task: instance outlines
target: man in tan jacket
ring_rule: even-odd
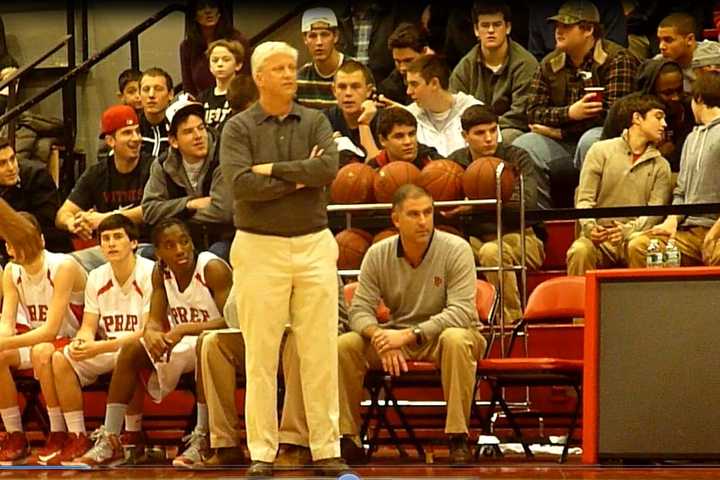
[[[591,147],[583,164],[576,199],[576,208],[660,205],[669,203],[671,191],[671,173],[669,163],[654,146],[663,140],[666,126],[663,104],[651,96],[641,96],[629,101],[628,109],[632,112],[632,125],[619,137],[598,142]],[[567,267],[569,275],[583,275],[587,270],[615,266],[627,266],[627,251],[642,233],[660,221],[657,217],[644,216],[636,218],[594,219],[580,219],[582,234],[571,246],[567,253]]]

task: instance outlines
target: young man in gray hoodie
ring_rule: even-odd
[[[195,244],[199,250],[209,250],[225,260],[229,258],[229,245],[234,232],[232,221],[232,197],[229,186],[223,179],[216,150],[218,141],[217,133],[205,126],[203,105],[189,96],[183,95],[167,108],[166,115],[169,126],[168,137],[170,148],[166,154],[154,161],[151,167],[149,180],[145,186],[142,202],[144,223],[153,226],[166,217],[177,217],[187,222]]]
[[[692,96],[692,109],[698,125],[688,137],[683,148],[678,179],[673,194],[673,204],[720,203],[720,74],[712,72],[699,74],[693,85]],[[651,239],[657,239],[664,245],[669,239],[673,239],[681,253],[682,266],[704,265],[713,266],[720,265],[720,217],[717,213],[694,216],[671,215],[628,248],[629,266],[637,268],[646,266],[646,251]]]

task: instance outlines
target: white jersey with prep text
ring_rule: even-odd
[[[9,263],[7,268],[11,269],[13,282],[17,289],[18,295],[18,311],[17,322],[26,325],[32,329],[42,326],[46,321],[49,308],[54,291],[56,273],[61,264],[68,260],[75,261],[72,257],[66,254],[49,252],[45,250],[43,267],[37,274],[31,275],[20,265],[13,263]],[[70,301],[57,334],[57,338],[66,337],[73,337],[79,326],[79,321],[82,317],[84,298],[84,292],[71,292]]]
[[[110,262],[106,263],[90,272],[85,293],[85,312],[98,315],[98,326],[102,336],[110,338],[120,338],[135,331],[141,327],[141,320],[143,315],[149,312],[152,289],[152,273],[155,263],[150,260],[136,255],[136,262],[134,270],[124,285],[120,285],[114,274]]]
[[[208,252],[200,252],[198,256],[192,279],[183,292],[179,291],[177,281],[173,273],[169,268],[165,267],[163,271],[163,277],[168,303],[168,317],[171,327],[187,323],[194,323],[205,322],[216,319],[222,316],[217,307],[212,294],[205,280],[205,268],[208,262],[212,260],[224,261],[212,253]]]

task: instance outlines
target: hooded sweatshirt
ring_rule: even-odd
[[[688,137],[683,147],[677,184],[673,192],[673,204],[685,204],[716,203],[720,202],[720,116],[706,125],[697,126]],[[697,226],[711,227],[718,218],[719,214],[703,214],[705,215],[685,217],[679,225],[683,227]]]
[[[232,229],[233,198],[228,185],[223,179],[221,171],[218,167],[217,150],[217,135],[214,130],[208,128],[208,153],[200,171],[197,183],[197,188],[193,188],[183,165],[182,157],[178,149],[170,148],[165,155],[153,161],[148,182],[145,187],[142,203],[144,222],[152,226],[167,217],[177,217],[200,223],[213,224],[223,224]],[[211,203],[207,208],[192,210],[185,208],[190,199],[211,196]]]
[[[619,137],[623,131],[631,126],[631,116],[626,107],[630,100],[643,95],[654,95],[655,85],[658,76],[662,68],[668,64],[676,65],[678,69],[683,70],[677,62],[663,58],[649,60],[643,63],[639,69],[635,84],[635,92],[623,97],[613,104],[609,111],[604,124],[601,139],[607,139]],[[682,145],[695,124],[694,117],[690,105],[689,99],[684,98],[679,102],[666,106],[667,137],[671,139],[676,148],[667,158],[672,171],[678,172]]]
[[[417,137],[418,142],[435,148],[440,155],[447,157],[453,152],[467,145],[462,136],[461,115],[467,107],[474,105],[482,105],[482,102],[471,96],[462,92],[453,94],[453,103],[447,116],[441,121],[436,120],[428,110],[420,108],[415,101],[406,108],[414,115],[418,122]]]

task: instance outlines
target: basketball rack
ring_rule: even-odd
[[[444,201],[434,201],[434,207],[479,206],[495,206],[496,218],[496,233],[498,241],[498,267],[486,267],[476,266],[476,272],[498,272],[498,284],[497,293],[500,307],[496,315],[497,321],[491,321],[490,325],[491,341],[487,348],[492,348],[492,342],[497,334],[501,340],[500,354],[502,359],[509,355],[506,339],[512,334],[512,329],[506,332],[504,314],[504,303],[505,289],[503,273],[509,271],[520,272],[520,289],[521,311],[525,309],[527,298],[527,279],[526,256],[525,186],[523,174],[518,171],[519,187],[520,257],[519,265],[504,266],[502,261],[504,253],[502,219],[503,207],[501,178],[505,167],[504,161],[496,166],[495,177],[496,199]],[[327,206],[327,212],[344,212],[346,229],[352,228],[352,219],[353,213],[364,211],[380,211],[392,209],[392,203],[374,203],[370,204],[333,204]],[[360,270],[338,270],[340,277],[354,277],[359,275]],[[526,335],[520,333],[524,338],[524,345],[527,352],[527,344]]]

